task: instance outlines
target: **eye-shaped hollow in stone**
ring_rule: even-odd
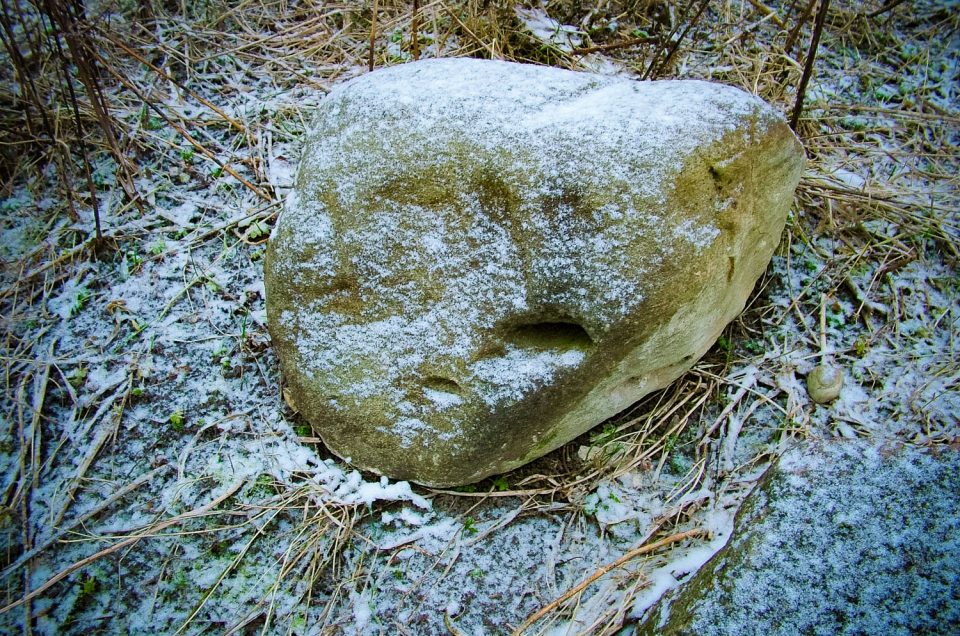
[[[779,114],[761,100],[735,88],[695,81],[647,82],[502,62],[455,59],[424,61],[377,71],[337,86],[322,103],[306,145],[295,188],[272,236],[265,264],[268,322],[295,403],[331,450],[365,469],[434,486],[465,484],[517,467],[563,444],[679,376],[700,357],[741,309],[778,243],[803,165],[802,147]]]

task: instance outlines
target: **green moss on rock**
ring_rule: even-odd
[[[736,89],[700,82],[639,82],[547,68],[476,60],[433,60],[377,71],[336,88],[322,105],[300,167],[297,189],[278,223],[265,260],[268,318],[273,340],[296,401],[331,450],[373,471],[434,486],[463,485],[515,467],[559,446],[678,376],[709,348],[724,326],[739,312],[777,244],[803,163],[801,147],[780,116],[763,102]]]

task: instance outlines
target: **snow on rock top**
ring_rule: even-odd
[[[322,102],[302,159],[296,187],[275,230],[265,266],[269,326],[297,405],[332,450],[380,474],[436,485],[464,484],[518,466],[556,447],[678,376],[708,349],[726,323],[738,313],[778,241],[803,161],[799,143],[776,112],[757,98],[734,88],[696,81],[645,82],[502,62],[449,58],[384,69],[340,85]]]

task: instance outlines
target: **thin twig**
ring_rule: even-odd
[[[904,2],[906,0],[893,0],[880,8],[866,15],[869,18],[874,18],[892,10]]]
[[[796,24],[789,33],[784,46],[784,51],[785,55],[790,56],[795,42],[801,31],[803,26],[809,18],[815,5],[818,0],[810,0],[799,17]]]
[[[588,577],[565,593],[530,616],[513,632],[513,636],[518,636],[544,616],[584,590],[595,581],[611,571],[623,565],[636,557],[655,551],[665,546],[692,538],[709,536],[709,532],[698,528],[674,534],[652,543],[633,549],[614,561],[601,567]]]
[[[28,594],[0,608],[0,615],[36,598],[74,572],[104,557],[137,543],[141,540],[158,534],[169,527],[199,516],[203,516],[234,495],[244,483],[239,480],[233,484],[221,495],[209,503],[194,510],[158,523],[145,532],[136,534],[80,560],[63,569]]]
[[[414,60],[419,60],[420,55],[419,42],[419,35],[418,31],[419,27],[419,13],[420,9],[419,4],[419,0],[413,0],[411,27],[411,52]]]
[[[573,49],[572,53],[575,55],[584,55],[596,52],[604,52],[623,48],[627,48],[656,41],[658,39],[647,35],[646,37],[638,37],[606,44]]]
[[[377,28],[378,0],[373,0],[369,40],[368,71],[372,72],[374,69],[374,65],[375,43]]]
[[[273,198],[240,175],[228,164],[223,162],[185,130],[169,117],[158,107],[133,83],[117,71],[105,63],[103,59],[98,53],[94,52],[93,54],[118,81],[134,93],[137,97],[195,148],[225,171],[236,179],[249,190],[269,203]]]
[[[661,52],[666,50],[667,43],[673,39],[690,10],[695,0],[688,0],[685,4],[682,12],[668,34],[661,32],[661,36],[658,39],[657,46],[645,71],[641,76],[641,79],[655,79],[653,74],[655,69],[659,67],[659,56]]]
[[[797,96],[790,123],[790,128],[796,132],[803,106],[803,102],[807,86],[810,79],[829,5],[829,0],[819,0],[821,1],[816,18],[815,26],[807,56],[805,61],[803,74],[797,92]]]
[[[779,28],[784,30],[785,25],[775,10],[769,7],[758,0],[748,0],[751,5],[759,11]]]

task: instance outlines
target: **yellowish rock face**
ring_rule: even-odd
[[[330,449],[364,469],[433,486],[461,485],[517,467],[561,445],[679,376],[711,346],[724,326],[739,313],[777,245],[803,164],[802,147],[779,115],[760,100],[734,88],[694,81],[646,82],[501,62],[458,59],[425,61],[373,72],[336,88],[323,103],[306,146],[296,185],[271,239],[264,268],[269,326],[293,398]]]

